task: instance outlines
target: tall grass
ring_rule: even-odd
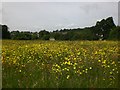
[[[118,82],[119,84],[118,74],[119,76],[120,63],[118,63],[119,58],[118,57],[119,55],[118,42],[114,41],[38,41],[40,40],[34,41],[19,41],[7,40],[3,40],[2,53],[2,87],[5,88],[119,88]]]

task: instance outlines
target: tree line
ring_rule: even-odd
[[[1,38],[4,39],[22,40],[34,40],[38,39],[43,40],[49,40],[50,38],[54,38],[56,40],[120,40],[120,26],[117,26],[115,25],[112,17],[108,17],[107,19],[102,19],[101,21],[97,21],[95,26],[87,27],[83,28],[69,29],[64,29],[58,30],[51,32],[44,30],[39,31],[41,32],[32,32],[26,31],[28,32],[23,31],[19,32],[21,31],[11,31],[11,32],[7,29],[9,29],[7,25],[0,25],[0,32],[2,32],[2,34]]]

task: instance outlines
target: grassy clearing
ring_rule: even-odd
[[[67,88],[65,87],[72,88],[117,88],[119,87],[118,82],[119,84],[118,74],[119,76],[120,63],[118,63],[119,60],[118,55],[119,57],[118,42],[116,41],[38,41],[40,40],[32,41],[19,41],[7,40],[3,40],[2,45],[2,87],[5,88]]]

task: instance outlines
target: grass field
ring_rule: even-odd
[[[7,40],[3,40],[2,43],[2,87],[5,88],[58,88],[66,88],[64,87],[71,88],[118,88],[119,86],[119,79],[120,73],[119,75],[120,63],[119,64],[120,59],[118,57],[120,56],[119,52],[118,43],[117,41],[41,41],[37,40],[33,41],[19,41]]]

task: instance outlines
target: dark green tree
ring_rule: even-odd
[[[11,34],[11,38],[17,40],[31,40],[32,38],[31,32],[22,32],[16,31],[12,31]]]
[[[8,26],[6,25],[2,25],[2,39],[10,39],[11,37],[10,36],[10,32],[8,30]]]
[[[50,36],[50,33],[48,32],[49,31],[43,30],[39,32],[39,39],[44,40],[49,40]]]
[[[11,39],[18,40],[19,40],[21,36],[20,37],[20,32],[18,31],[12,31],[11,34]]]
[[[112,29],[110,32],[109,36],[109,40],[120,40],[120,26],[116,26],[118,27]]]
[[[98,40],[99,39],[104,39],[102,40],[107,39],[108,39],[109,35],[110,32],[112,28],[116,27],[116,25],[115,25],[112,17],[109,17],[105,20],[105,19],[100,20],[102,21],[98,21],[92,31],[93,32],[96,39]]]
[[[31,32],[21,32],[20,34],[21,38],[19,39],[24,40],[31,40]]]
[[[2,39],[2,25],[0,25],[0,39]]]
[[[38,33],[36,32],[32,33],[31,34],[31,39],[33,40],[38,39]]]

